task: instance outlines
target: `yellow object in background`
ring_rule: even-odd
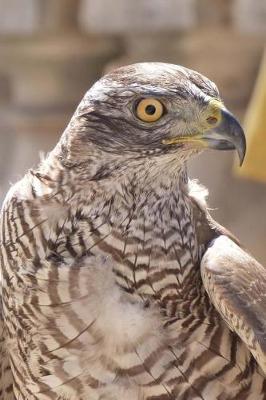
[[[247,112],[244,122],[244,128],[247,140],[247,152],[245,160],[241,168],[236,168],[236,173],[241,176],[259,181],[266,182],[266,50],[265,48],[264,55],[255,87]]]

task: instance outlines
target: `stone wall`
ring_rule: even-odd
[[[266,4],[265,0],[235,0],[232,5],[232,16],[236,29],[242,32],[248,32],[254,34],[258,34],[266,35]]]
[[[79,27],[78,20],[79,0],[0,0],[0,142],[0,200],[10,182],[14,182],[30,167],[38,162],[40,150],[46,152],[52,148],[66,125],[74,109],[87,88],[101,75],[106,63],[119,54],[119,49],[115,39],[91,34],[84,34]]]
[[[182,64],[206,74],[218,84],[226,104],[242,119],[248,103],[256,75],[266,35],[266,0],[52,0],[0,0],[0,200],[11,182],[15,182],[30,167],[37,163],[40,151],[48,151],[57,140],[79,100],[90,84],[105,71],[121,64],[147,60],[154,60]],[[232,174],[232,154],[219,154],[210,152],[193,161],[190,166],[192,175],[200,178],[210,189],[210,205],[215,208],[213,215],[235,232],[259,259],[266,262],[266,250],[263,240],[266,235],[266,222],[262,216],[266,215],[266,185],[237,179]]]
[[[197,19],[196,0],[155,0],[151,1],[143,0],[137,0],[133,1],[125,0],[99,0],[95,1],[87,0],[82,0],[79,15],[82,26],[88,31],[91,32],[128,35],[129,33],[146,32],[150,34],[154,32],[177,31],[186,30],[196,25]],[[115,12],[113,11],[115,4]]]

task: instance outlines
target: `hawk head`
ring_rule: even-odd
[[[245,153],[245,139],[243,131],[239,123],[227,109],[222,102],[215,84],[199,73],[177,65],[150,62],[135,64],[120,68],[106,75],[93,85],[85,95],[71,121],[61,141],[62,157],[69,162],[80,165],[92,157],[102,165],[111,163],[117,169],[122,165],[126,165],[129,170],[131,165],[136,167],[136,161],[142,165],[155,165],[161,168],[167,164],[177,169],[192,155],[208,147],[221,150],[237,149],[242,164]]]

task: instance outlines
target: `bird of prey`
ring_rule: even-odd
[[[179,66],[161,63],[140,63],[119,68],[100,79],[85,95],[59,142],[37,168],[29,171],[22,180],[11,188],[4,203],[1,215],[1,255],[0,400],[48,400],[261,400],[266,399],[266,269],[244,250],[235,238],[210,217],[205,200],[205,190],[187,177],[186,161],[206,148],[222,150],[236,149],[242,163],[245,153],[245,139],[241,126],[223,104],[215,84],[197,72]]]

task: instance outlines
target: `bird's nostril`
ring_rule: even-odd
[[[211,125],[215,125],[217,123],[218,119],[214,116],[211,116],[207,118],[207,122]]]

